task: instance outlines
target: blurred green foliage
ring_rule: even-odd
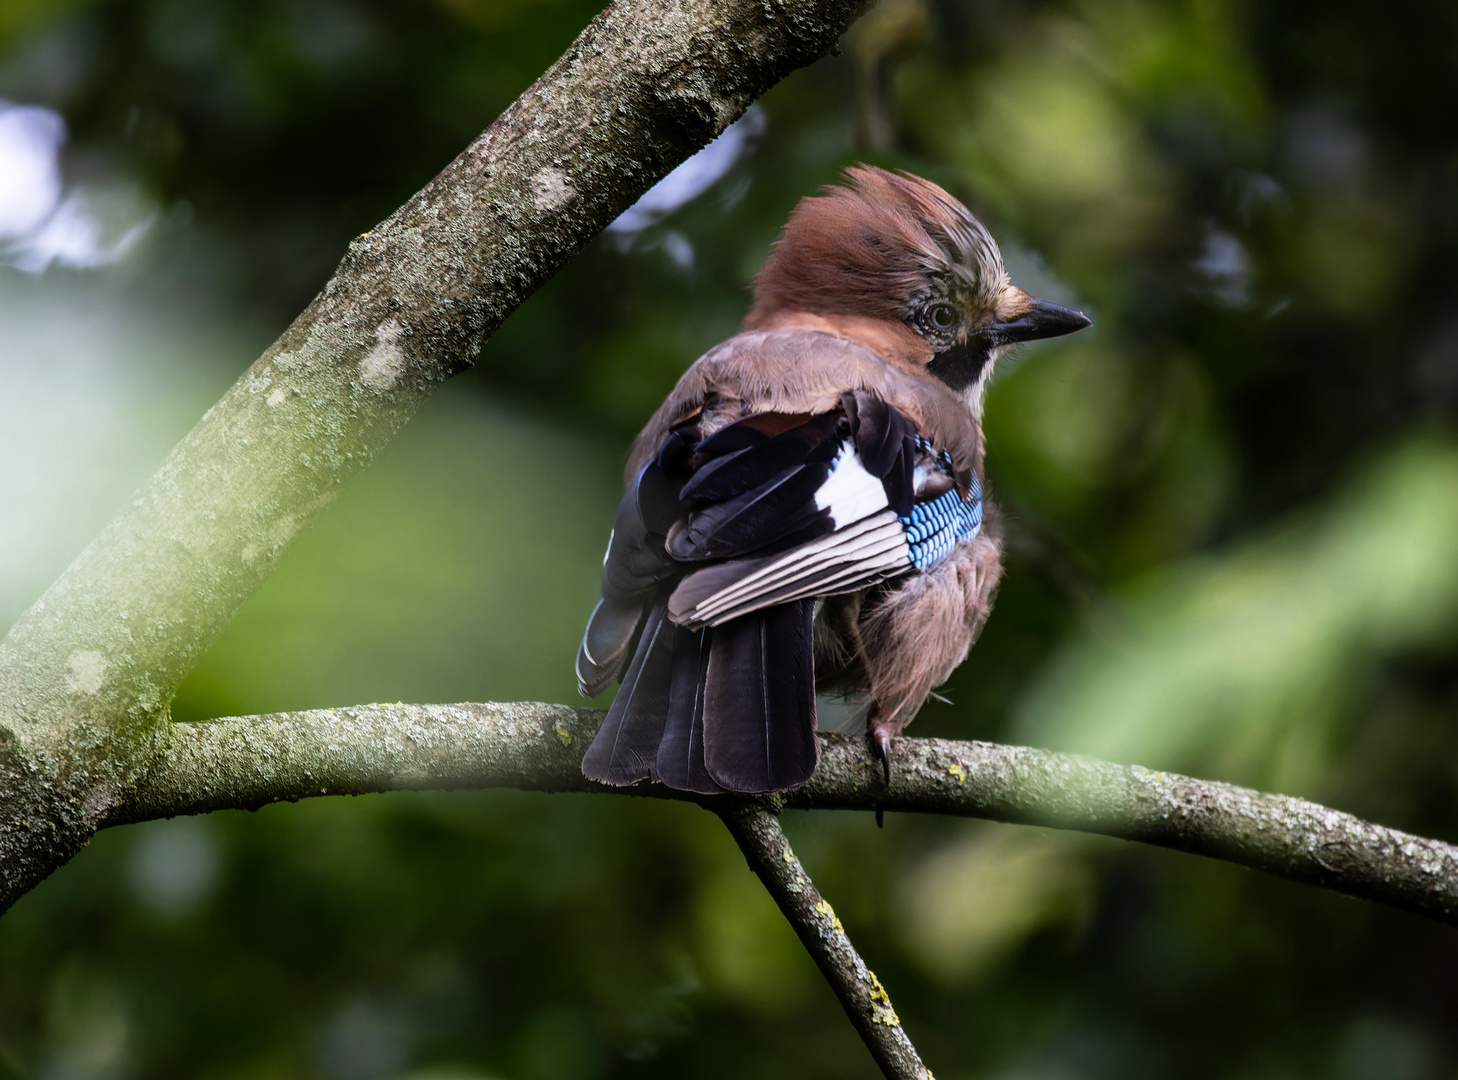
[[[769,93],[759,147],[712,190],[634,238],[596,242],[525,306],[305,537],[182,688],[180,719],[373,700],[571,699],[571,650],[591,601],[627,441],[691,359],[737,326],[749,279],[793,203],[857,158],[914,170],[943,184],[988,218],[1019,284],[1095,314],[1095,331],[1024,353],[1002,372],[987,402],[992,493],[1004,508],[1009,574],[983,640],[912,733],[1025,741],[1295,792],[1422,834],[1458,837],[1458,458],[1453,431],[1458,379],[1458,18],[1449,4],[940,0],[876,24],[911,37],[815,65]],[[0,921],[0,1078],[317,1077],[333,1080],[570,1080],[624,1076],[874,1076],[838,1007],[715,821],[696,809],[617,798],[457,793],[329,800],[110,831]],[[25,409],[75,421],[23,460],[28,476],[83,503],[54,543],[5,578],[29,582],[0,619],[27,604],[205,401],[309,300],[345,246],[426,180],[552,61],[595,12],[576,0],[77,0],[0,6],[0,97],[59,108],[73,129],[66,174],[78,183],[132,185],[162,211],[149,242],[126,263],[94,275],[0,273],[0,361],[32,371]],[[912,1035],[941,1078],[1316,1077],[1427,1080],[1458,1075],[1451,930],[1219,864],[1102,840],[979,823],[791,814],[795,846],[889,988]],[[91,485],[74,483],[76,440],[126,464]],[[114,359],[112,407],[70,408],[100,379],[89,353]]]

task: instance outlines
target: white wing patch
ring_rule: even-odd
[[[831,473],[815,494],[816,505],[820,510],[828,509],[837,529],[856,522],[889,506],[883,482],[870,474],[863,465],[852,443],[843,445],[833,464]]]
[[[830,474],[815,494],[817,508],[829,511],[837,530],[776,556],[713,567],[686,575],[669,601],[669,617],[675,622],[692,629],[717,625],[758,609],[802,599],[857,591],[911,569],[912,561],[904,524],[889,505],[883,483],[864,468],[852,443],[841,449]],[[726,581],[724,571],[731,568],[742,572]]]

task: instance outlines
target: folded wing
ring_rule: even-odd
[[[788,468],[772,473],[758,464],[760,460],[778,467],[783,457],[762,451],[757,462],[732,449],[711,462],[716,477],[733,478],[734,503],[754,502],[797,482],[795,496],[783,498],[782,528],[767,528],[752,536],[737,528],[733,543],[721,542],[718,530],[722,521],[737,527],[740,515],[722,513],[723,503],[694,508],[669,541],[669,552],[680,560],[725,559],[687,573],[669,600],[668,614],[672,621],[691,628],[719,625],[765,607],[814,597],[855,592],[912,569],[913,562],[901,518],[915,507],[917,460],[926,453],[912,425],[898,412],[870,394],[846,394],[839,409],[778,435],[770,444],[786,441],[808,428],[826,433],[787,480]],[[714,453],[716,441],[739,426],[735,425],[706,443],[701,453]],[[696,496],[698,473],[681,494],[691,501]],[[791,546],[776,543],[782,533],[795,539]]]

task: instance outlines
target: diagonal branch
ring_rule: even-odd
[[[893,742],[893,779],[887,788],[861,737],[824,736],[822,760],[811,782],[784,801],[789,807],[937,813],[1099,833],[1216,858],[1458,925],[1458,847],[1386,828],[1311,802],[1208,781],[1029,748],[988,743],[906,738]],[[166,751],[153,772],[126,791],[101,819],[107,825],[230,808],[248,808],[323,794],[360,794],[387,790],[504,787],[543,791],[611,792],[670,799],[692,797],[654,785],[612,790],[585,780],[578,769],[583,751],[601,723],[601,712],[548,704],[381,705],[248,717],[172,726]]]
[[[883,985],[859,954],[832,908],[821,896],[789,845],[776,816],[757,801],[733,800],[725,804],[717,800],[714,807],[746,857],[826,979],[887,1080],[932,1080],[906,1033]]]
[[[182,678],[305,528],[445,379],[471,365],[483,342],[513,310],[664,173],[726,128],[757,97],[790,72],[827,54],[869,0],[615,0],[547,72],[433,180],[387,220],[355,240],[324,290],[175,449],[155,475],[0,643],[0,911],[79,850],[118,798],[167,756],[168,703]],[[360,152],[389,153],[383,141]]]

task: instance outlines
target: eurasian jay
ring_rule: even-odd
[[[579,689],[594,697],[617,678],[623,684],[581,766],[586,777],[618,786],[650,779],[698,793],[792,790],[809,780],[818,760],[816,690],[865,696],[868,730],[889,776],[889,743],[965,657],[986,619],[1001,571],[999,540],[986,525],[993,512],[983,493],[982,402],[998,356],[1018,342],[1063,335],[1091,324],[1082,313],[1032,297],[1011,284],[996,243],[982,224],[943,188],[913,175],[858,165],[847,171],[847,182],[799,202],[755,282],[753,303],[741,331],[694,362],[636,440],[604,563],[601,599],[591,616],[576,660]]]

